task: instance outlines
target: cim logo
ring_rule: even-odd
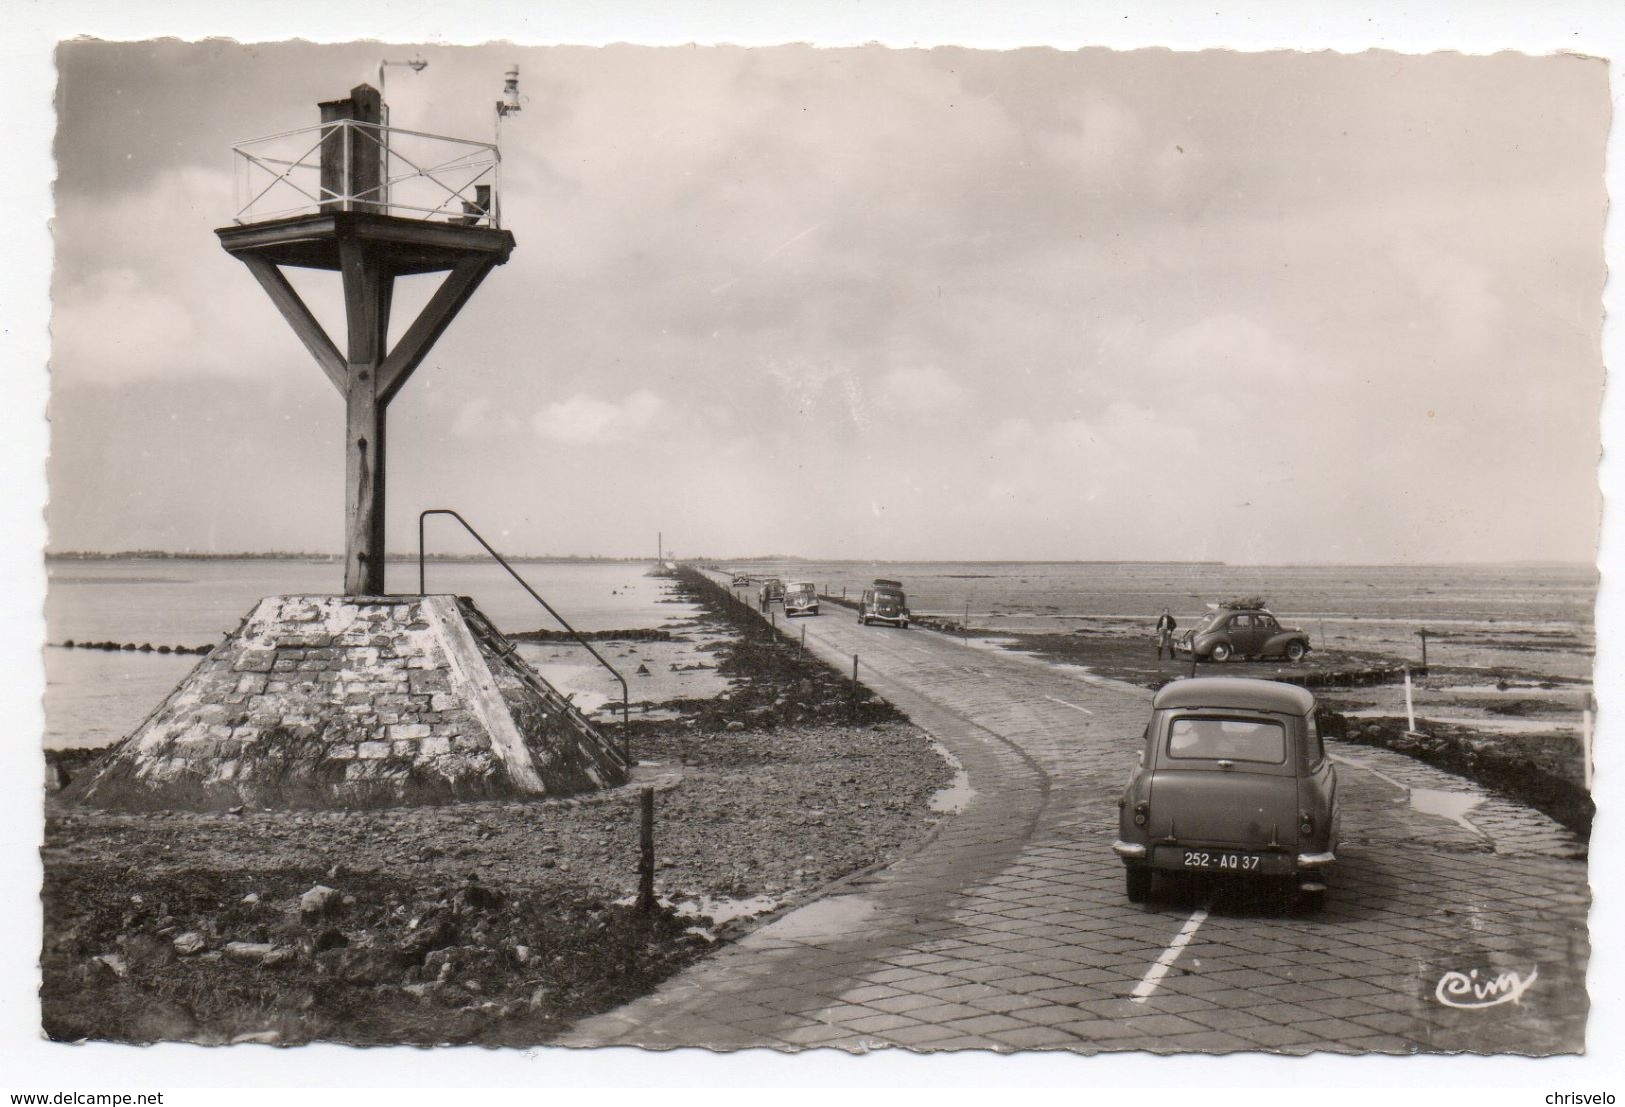
[[[1475,969],[1467,973],[1452,971],[1445,973],[1439,980],[1434,994],[1440,1003],[1454,1008],[1473,1009],[1493,1007],[1507,1002],[1520,1003],[1521,997],[1538,978],[1538,968],[1534,968],[1524,978],[1515,972],[1506,971],[1492,977],[1487,975],[1481,978],[1479,970]]]

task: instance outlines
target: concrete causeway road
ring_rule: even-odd
[[[1583,1049],[1588,893],[1582,844],[1546,817],[1393,753],[1333,742],[1345,805],[1342,859],[1321,912],[1303,915],[1288,903],[1210,884],[1168,888],[1144,906],[1127,902],[1121,865],[1112,853],[1118,795],[1130,769],[1151,696],[1144,690],[934,632],[858,626],[851,610],[826,603],[820,617],[788,620],[818,654],[848,672],[857,652],[863,680],[934,736],[961,764],[975,795],[917,851],[773,921],[665,983],[656,993],[577,1025],[562,1044],[799,1048],[1028,1049],[1193,1051],[1551,1053]]]

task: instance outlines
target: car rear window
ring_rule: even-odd
[[[1286,749],[1284,727],[1279,723],[1265,720],[1203,717],[1181,717],[1173,720],[1170,727],[1168,749],[1170,757],[1178,759],[1220,759],[1278,764],[1284,762]]]

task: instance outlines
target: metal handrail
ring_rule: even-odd
[[[453,517],[484,549],[497,562],[582,646],[618,681],[622,689],[622,758],[630,770],[629,686],[625,678],[538,593],[523,578],[459,513],[451,509],[428,509],[420,513],[418,523],[419,538],[418,557],[420,595],[426,595],[425,522],[430,515],[441,515]]]
[[[241,223],[326,207],[350,211],[353,205],[365,205],[361,210],[381,209],[385,214],[412,213],[426,220],[471,221],[494,228],[501,227],[497,207],[501,184],[500,154],[495,144],[351,119],[339,119],[238,143],[232,148],[245,172],[234,222]],[[342,135],[343,179],[348,183],[352,147],[359,141],[369,142],[380,151],[384,169],[379,187],[337,194],[318,185],[314,193],[295,177],[296,172],[305,178],[319,170],[320,162],[309,160],[333,135]],[[393,187],[411,181],[424,181],[433,193],[422,203],[405,203],[394,200]],[[313,144],[292,156],[264,149],[269,144],[314,135]],[[400,146],[396,139],[414,139],[448,151],[424,158]],[[479,209],[473,186],[490,181],[492,194],[488,208]],[[292,190],[307,203],[282,206],[279,185]],[[254,208],[272,192],[275,212],[256,212]],[[408,164],[412,171],[398,174],[390,170],[391,159]],[[452,174],[472,174],[463,184],[441,178]],[[266,173],[270,181],[259,187],[254,171]]]

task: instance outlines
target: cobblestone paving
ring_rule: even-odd
[[[1548,818],[1389,751],[1350,746],[1334,748],[1345,804],[1342,860],[1322,911],[1303,915],[1291,903],[1214,883],[1161,884],[1153,902],[1134,906],[1124,896],[1122,868],[1111,853],[1118,795],[1130,767],[1149,700],[1145,691],[1028,659],[970,648],[938,634],[859,627],[839,610],[807,622],[807,645],[843,667],[859,652],[866,682],[906,711],[960,760],[977,794],[918,852],[763,927],[640,1000],[575,1027],[565,1044],[801,1048],[1019,1049],[1312,1052],[1573,1052],[1583,1047],[1588,894],[1582,846]],[[1479,985],[1505,972],[1537,976],[1516,1002],[1465,1010],[1440,1002],[1440,979],[1452,971]],[[1160,957],[1170,966],[1148,995],[1132,996]],[[1436,792],[1460,797],[1446,814],[1431,813]],[[1169,943],[1195,929],[1170,961]]]

